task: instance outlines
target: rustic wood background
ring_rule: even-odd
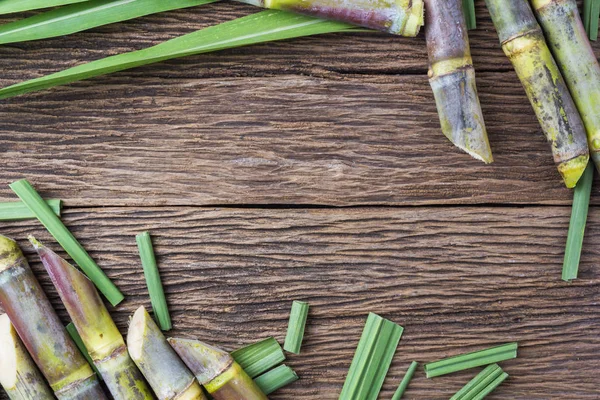
[[[236,49],[157,64],[0,102],[0,202],[16,199],[6,184],[26,176],[44,196],[65,200],[64,222],[128,297],[112,314],[123,332],[134,309],[149,302],[133,235],[147,229],[152,232],[174,323],[173,336],[197,337],[232,350],[270,335],[283,340],[292,299],[308,300],[312,306],[303,353],[286,361],[301,375],[301,380],[271,396],[275,400],[337,399],[368,311],[376,312],[404,326],[405,332],[380,398],[389,399],[411,360],[424,362],[509,341],[520,342],[519,358],[502,364],[511,377],[490,399],[598,399],[600,307],[598,248],[593,244],[600,240],[600,184],[594,190],[579,279],[571,284],[559,280],[572,196],[562,185],[531,108],[513,70],[501,50],[482,0],[477,2],[479,28],[470,34],[482,105],[496,162],[487,167],[457,150],[441,134],[428,79],[424,35],[412,40],[375,33],[334,34]],[[146,17],[62,38],[0,47],[2,86],[112,54],[139,48],[257,10],[249,6],[227,2]],[[58,247],[37,221],[1,223],[0,233],[18,239],[62,318],[69,320],[41,266],[24,239],[30,233]],[[473,371],[427,380],[420,369],[406,395],[410,399],[446,399],[474,375]]]

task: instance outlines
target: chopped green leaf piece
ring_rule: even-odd
[[[414,360],[410,365],[398,388],[395,393],[392,400],[400,400],[404,394],[419,364]]]
[[[27,180],[23,179],[8,185],[27,206],[50,233],[79,266],[88,277],[104,295],[112,305],[118,305],[124,298],[120,291],[110,280],[66,227],[53,211],[35,190]]]
[[[160,276],[156,262],[150,234],[144,231],[143,233],[136,235],[136,239],[151,302],[154,313],[159,325],[163,331],[167,331],[172,328],[172,324]]]
[[[12,202],[6,202],[0,203],[0,221],[15,221],[36,218],[35,214],[21,201],[16,201]],[[56,199],[45,200],[47,204],[57,216],[60,216],[63,201]]]
[[[218,0],[171,0],[167,1],[159,0],[91,0],[82,3],[74,4],[38,14],[28,18],[22,19],[0,26],[0,44],[20,42],[50,38],[70,34],[105,25],[171,10],[212,3]]]
[[[472,400],[481,400],[483,399],[500,385],[503,381],[507,379],[509,375],[507,373],[503,372],[501,372],[503,373],[499,376],[484,389],[478,394],[471,399]]]
[[[73,323],[69,323],[66,327],[66,329],[76,345],[84,357],[90,365],[96,374],[98,379],[102,381],[102,377],[96,368],[95,364],[93,362],[85,345],[76,328]]]
[[[250,377],[253,378],[265,372],[279,364],[285,360],[285,355],[279,343],[272,337],[271,337],[254,344],[241,348],[231,353],[232,356],[235,360]]]
[[[13,85],[0,90],[0,98],[7,98],[26,93],[58,86],[101,75],[175,58],[210,52],[271,41],[328,33],[351,31],[357,29],[350,25],[333,21],[329,21],[276,10],[268,10],[219,24],[176,38],[146,49],[117,55],[80,65],[52,74]]]
[[[297,374],[289,367],[285,365],[280,365],[279,367],[275,368],[256,378],[254,380],[258,387],[267,395],[298,380]]]
[[[462,0],[463,8],[463,14],[464,12],[467,28],[468,30],[476,29],[476,16],[474,0]]]
[[[503,345],[479,351],[456,356],[429,363],[424,366],[427,378],[430,378],[472,368],[511,359],[516,358],[517,354],[518,343],[508,343]]]
[[[59,6],[67,4],[77,3],[87,1],[85,0],[2,0],[0,3],[0,14],[6,14],[26,11],[39,9]]]
[[[594,167],[592,162],[590,162],[576,186],[573,192],[573,197],[572,208],[563,264],[562,279],[566,281],[572,280],[577,278],[586,224],[588,213],[592,183],[594,174]]]
[[[376,400],[380,391],[399,342],[403,331],[403,327],[370,312],[367,320],[340,396],[339,400]]]
[[[287,333],[284,344],[284,350],[295,354],[299,354],[304,336],[306,322],[309,309],[308,303],[299,301],[294,301],[292,304],[292,308],[290,314]]]
[[[450,400],[464,400],[471,399],[482,391],[498,377],[503,373],[502,369],[496,364],[492,364],[487,367],[478,374],[453,396]]]
[[[589,31],[588,29],[589,40],[596,41],[598,37],[599,22],[600,16],[600,0],[592,0],[591,2],[589,18]]]

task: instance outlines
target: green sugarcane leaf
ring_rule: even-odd
[[[26,11],[65,5],[67,4],[78,3],[88,1],[86,0],[0,0],[0,14],[6,14]]]
[[[276,10],[268,10],[210,27],[173,39],[149,48],[113,56],[77,66],[63,71],[13,85],[0,90],[0,98],[7,98],[34,91],[45,89],[127,69],[175,58],[272,41],[327,33],[351,31],[356,29],[351,25],[339,22],[324,20]]]
[[[37,15],[0,26],[0,44],[20,42],[42,39],[71,34],[100,26],[136,18],[146,15],[177,9],[212,3],[218,0],[91,0],[82,3],[74,4],[51,10]]]

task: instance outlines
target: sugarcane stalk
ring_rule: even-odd
[[[511,61],[532,105],[545,136],[551,144],[554,160],[566,186],[570,188],[574,187],[585,170],[589,157],[586,134],[582,121],[564,80],[547,45],[542,32],[527,1],[523,0],[486,0],[487,6],[499,36],[504,52]]]
[[[424,0],[327,0],[237,0],[245,3],[266,8],[288,11],[325,19],[335,20],[403,36],[415,37],[424,23]]]
[[[32,399],[41,400],[49,400],[54,399],[53,393],[22,343],[7,314],[2,314],[0,317],[0,383],[11,400],[28,400]]]
[[[0,234],[0,304],[5,311],[32,358],[48,382],[54,393],[60,400],[87,399],[102,400],[106,398],[93,371],[69,336],[35,277],[16,242]]]
[[[548,44],[560,69],[585,126],[587,134],[590,155],[598,171],[600,171],[600,67],[592,48],[579,14],[576,1],[572,0],[531,0],[534,11],[547,39]]]
[[[130,358],[123,338],[103,303],[101,298],[94,285],[86,276],[62,258],[31,236],[28,238],[38,253],[58,293],[90,356],[112,395],[116,400],[153,399],[152,393],[139,370]]]
[[[469,154],[473,157],[486,163],[491,163],[493,158],[489,143],[476,86],[475,73],[471,56],[466,23],[461,0],[425,0],[426,18],[425,32],[429,59],[429,81],[434,94],[442,131],[447,138],[456,146]]]
[[[255,383],[234,360],[231,355],[222,350],[199,341],[169,338],[168,341],[183,361],[194,374],[198,380],[215,400],[269,400]]]
[[[127,346],[131,357],[145,377],[159,400],[183,399],[192,400],[207,400],[201,388],[193,373],[186,366],[168,343],[162,332],[143,306],[138,308],[131,319],[127,337]]]

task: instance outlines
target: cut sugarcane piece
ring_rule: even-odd
[[[547,45],[542,32],[527,1],[519,0],[486,0],[487,6],[500,39],[504,52],[511,61],[528,97],[543,131],[551,146],[557,168],[568,188],[574,188],[583,173],[589,158],[589,154],[585,129],[578,111],[555,61]]]
[[[256,384],[234,360],[231,355],[220,349],[199,341],[183,339],[168,338],[168,341],[180,357],[212,397],[216,400],[230,400],[234,399],[253,400],[264,400],[268,399]]]
[[[62,400],[72,400],[82,398],[101,400],[106,398],[93,371],[67,333],[34,275],[16,242],[0,234],[0,304],[7,314],[32,358],[48,382],[57,397]],[[39,330],[34,327],[45,327]]]
[[[124,340],[103,303],[94,285],[86,276],[55,253],[30,235],[29,239],[38,253],[58,293],[90,356],[112,395],[117,400],[153,399],[152,393],[139,370],[129,356]]]
[[[598,171],[600,171],[600,67],[586,34],[585,29],[579,15],[576,1],[567,0],[532,0],[531,4],[544,32],[549,47],[552,52],[576,105],[586,130],[591,157]]]
[[[40,400],[50,400],[54,399],[53,393],[22,343],[7,314],[2,314],[0,317],[0,383],[8,395],[11,400],[27,400],[31,399]]]
[[[131,357],[145,377],[159,400],[168,400],[173,399],[184,400],[207,400],[201,387],[193,374],[180,359],[168,342],[159,328],[143,306],[136,310],[131,320],[127,336],[127,346]]]
[[[349,1],[345,0],[237,0],[242,2],[266,8],[294,12],[320,18],[339,21],[403,36],[413,37],[417,35],[424,24],[424,0],[353,0]]]
[[[481,109],[475,81],[475,73],[471,56],[466,24],[462,8],[462,0],[426,0],[426,26],[425,30],[429,59],[429,81],[433,91],[443,134],[456,146],[478,160],[488,163],[494,162]]]

